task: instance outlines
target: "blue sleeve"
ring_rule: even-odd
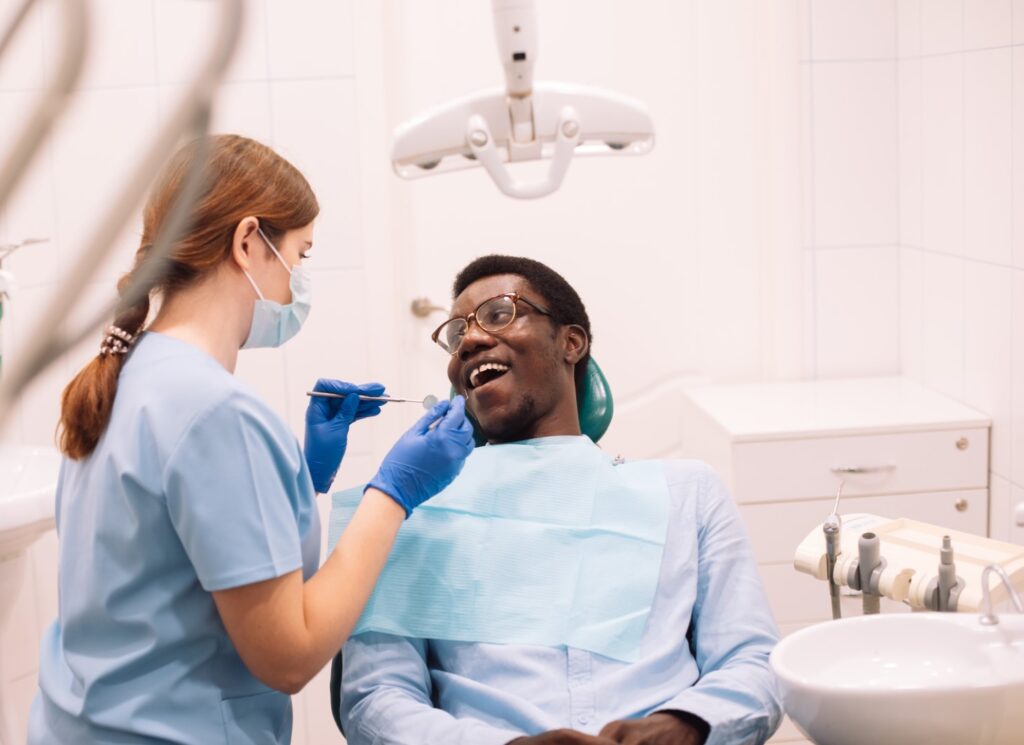
[[[236,392],[200,414],[185,431],[164,468],[164,486],[170,518],[203,588],[208,591],[228,589],[277,577],[302,567],[302,551],[296,509],[302,498],[302,478],[309,479],[302,466],[302,455],[296,440],[264,405]]]
[[[502,729],[475,719],[459,719],[433,706],[431,698],[431,677],[426,661],[427,641],[372,632],[350,638],[343,650],[343,667],[341,719],[348,745],[503,745],[526,734],[518,731]]]
[[[691,623],[693,653],[700,672],[699,681],[659,708],[689,712],[703,718],[712,727],[705,745],[763,743],[777,729],[781,718],[781,706],[774,673],[769,666],[769,656],[779,637],[741,519],[723,483],[710,468],[706,468],[699,501],[700,526],[698,530],[698,585]]]

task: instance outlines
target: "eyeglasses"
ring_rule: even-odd
[[[512,324],[517,318],[517,302],[522,301],[541,314],[551,316],[548,311],[515,292],[500,295],[486,300],[477,307],[474,312],[462,317],[451,318],[436,329],[430,338],[446,352],[454,356],[468,331],[470,322],[474,320],[482,330],[491,334],[498,333]]]

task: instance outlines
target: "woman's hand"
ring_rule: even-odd
[[[343,395],[343,398],[310,397],[306,413],[304,452],[316,493],[326,493],[334,480],[347,446],[348,433],[351,422],[379,414],[383,401],[361,401],[358,395],[382,396],[386,388],[378,383],[356,385],[339,380],[319,379],[312,390]]]
[[[473,427],[465,415],[465,398],[457,396],[451,401],[441,401],[426,414],[393,446],[368,486],[387,494],[404,508],[408,517],[415,507],[447,487],[460,472],[466,459],[474,448]]]

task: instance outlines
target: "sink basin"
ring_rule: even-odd
[[[818,745],[904,745],[909,742],[936,745],[1020,745],[1024,728],[1024,615],[1004,613],[993,627],[980,624],[978,614],[923,613],[863,616],[818,624],[801,630],[781,641],[771,655],[771,664],[778,677],[786,710],[793,721]]]
[[[0,446],[0,558],[17,552],[25,548],[41,534],[54,526],[54,499],[60,463],[60,454],[54,448],[43,448]]]

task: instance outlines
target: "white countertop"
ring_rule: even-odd
[[[702,410],[736,442],[769,440],[828,435],[834,436],[981,427],[991,426],[991,417],[903,377],[877,377],[873,378],[715,385],[690,387],[684,392],[690,401]]]

